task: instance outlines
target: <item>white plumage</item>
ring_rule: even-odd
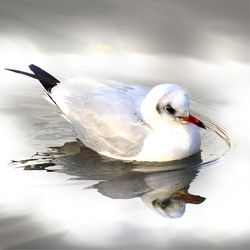
[[[189,103],[188,98],[184,91],[176,85],[170,84],[159,85],[149,92],[149,90],[141,86],[136,86],[126,85],[122,83],[108,82],[105,84],[89,79],[83,80],[63,82],[52,89],[51,96],[65,115],[75,128],[80,138],[85,145],[101,154],[114,158],[126,160],[151,161],[167,161],[185,158],[199,151],[200,147],[200,138],[198,127],[192,124],[182,124],[163,117],[157,111],[156,107],[160,99],[168,93],[172,95],[182,112],[189,112]]]
[[[204,124],[196,118],[191,115],[189,109],[189,98],[185,91],[179,86],[174,84],[161,84],[154,87],[150,90],[145,87],[134,85],[130,85],[118,82],[111,81],[101,82],[96,80],[86,79],[75,79],[60,82],[48,73],[34,65],[30,65],[30,69],[35,73],[34,75],[23,71],[8,69],[9,70],[29,76],[38,79],[45,89],[47,94],[60,110],[65,118],[72,123],[76,130],[80,139],[86,146],[103,155],[117,159],[143,161],[168,161],[181,159],[196,153],[200,150],[201,139],[198,126],[204,128]]]

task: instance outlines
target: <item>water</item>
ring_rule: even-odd
[[[243,1],[217,1],[214,11],[214,1],[179,1],[146,1],[142,9],[139,3],[126,1],[126,6],[109,1],[109,8],[104,4],[84,1],[69,6],[66,1],[60,6],[52,4],[47,10],[49,4],[44,1],[30,4],[11,1],[3,14],[13,11],[12,19],[22,13],[13,26],[8,22],[8,30],[0,37],[1,69],[6,67],[26,70],[28,64],[33,63],[45,68],[59,79],[76,75],[84,75],[135,83],[150,86],[164,82],[174,82],[184,86],[191,98],[192,113],[198,116],[208,128],[202,131],[202,145],[200,153],[187,159],[169,163],[132,163],[117,161],[99,156],[80,143],[72,126],[66,121],[41,97],[42,89],[34,80],[0,70],[0,153],[0,249],[78,249],[89,248],[140,249],[249,249],[249,153],[250,145],[248,109],[250,105],[249,69],[248,60],[249,45],[244,44],[246,34],[244,14]],[[81,12],[90,9],[91,17]],[[18,32],[24,29],[25,38]],[[87,22],[87,26],[78,25]],[[14,29],[15,39],[11,35]],[[15,6],[18,11],[14,16]]]
[[[246,233],[246,225],[236,222],[230,213],[238,207],[237,202],[231,202],[230,192],[238,186],[231,186],[228,179],[233,178],[232,173],[236,175],[240,168],[232,163],[235,152],[234,145],[232,149],[229,135],[218,125],[200,114],[204,107],[197,97],[193,97],[191,92],[192,104],[197,115],[206,125],[208,130],[201,130],[202,136],[202,145],[200,153],[185,160],[168,163],[128,163],[101,157],[85,147],[77,140],[77,136],[70,124],[65,121],[36,93],[29,91],[24,94],[13,94],[11,100],[5,99],[1,110],[2,125],[7,124],[2,129],[4,136],[2,152],[6,151],[2,158],[6,160],[7,165],[1,167],[1,228],[0,239],[3,247],[18,248],[68,248],[92,246],[97,247],[145,247],[149,245],[157,247],[162,247],[166,245],[177,247],[207,245],[215,248],[214,241],[210,242],[210,237],[214,237],[218,245],[226,246],[233,235],[239,231]],[[188,193],[195,195],[195,204],[184,204],[177,200],[179,195]],[[174,208],[164,210],[164,203],[175,200]],[[245,234],[237,236],[237,240],[243,238]],[[242,196],[237,193],[237,200]],[[194,108],[199,106],[200,110]],[[178,217],[173,219],[168,217]]]

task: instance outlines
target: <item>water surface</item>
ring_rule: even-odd
[[[182,234],[188,230],[197,244],[210,244],[208,237],[199,231],[208,223],[210,228],[206,233],[213,234],[215,229],[219,231],[225,226],[210,223],[218,216],[220,220],[227,208],[224,207],[221,214],[217,215],[216,209],[221,210],[225,195],[218,197],[214,190],[219,190],[223,184],[223,169],[227,172],[233,155],[228,134],[214,122],[199,114],[202,110],[195,110],[196,114],[207,126],[207,130],[201,130],[202,136],[202,143],[201,152],[187,159],[166,163],[134,163],[118,161],[103,157],[88,149],[79,141],[73,128],[65,121],[40,97],[16,95],[15,101],[6,101],[3,105],[2,117],[4,121],[9,123],[4,133],[9,132],[11,127],[10,138],[6,133],[4,145],[11,148],[8,156],[3,156],[9,159],[8,164],[2,167],[1,196],[2,235],[11,235],[11,238],[2,238],[4,246],[16,248],[29,247],[39,244],[44,248],[53,246],[58,247],[67,246],[73,247],[86,246],[131,247],[135,246],[144,247],[149,244],[161,247],[167,244],[187,244],[187,236],[182,236],[183,242],[176,242],[177,235]],[[193,195],[195,201],[182,202],[178,197],[189,193]],[[192,98],[193,105],[202,107],[203,104]],[[168,231],[167,237],[162,231]],[[226,241],[227,234],[222,234]],[[149,235],[145,241],[144,234]],[[231,189],[227,185],[226,190]]]

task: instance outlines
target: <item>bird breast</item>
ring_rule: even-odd
[[[137,160],[152,161],[164,161],[179,160],[187,157],[199,151],[201,142],[200,137],[199,130],[195,125],[189,124],[184,125],[180,124],[171,128],[167,128],[164,130],[153,130],[145,140],[141,152],[136,156]]]

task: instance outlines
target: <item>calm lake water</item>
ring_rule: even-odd
[[[239,150],[241,139],[247,153],[247,145],[241,137],[241,123],[237,123],[237,116],[231,120],[231,114],[235,114],[241,104],[231,105],[233,96],[224,96],[229,101],[221,104],[221,98],[217,103],[204,99],[205,93],[191,95],[195,112],[215,119],[214,123],[203,115],[198,116],[207,124],[208,130],[202,130],[202,149],[200,154],[185,160],[171,163],[151,164],[126,163],[101,157],[86,148],[77,140],[77,136],[70,124],[65,121],[40,96],[40,89],[36,92],[27,89],[21,90],[24,79],[20,79],[19,92],[4,96],[1,107],[2,157],[5,162],[1,167],[0,195],[0,221],[1,225],[0,238],[2,247],[18,248],[46,248],[109,247],[142,248],[150,246],[154,248],[167,246],[180,248],[193,247],[219,247],[223,246],[246,247],[249,226],[247,221],[249,201],[245,197],[247,165],[244,161],[244,150]],[[191,193],[207,199],[199,204],[179,204],[169,214],[179,218],[168,218],[168,213],[158,208],[162,201],[186,189]],[[224,124],[232,130],[226,132],[217,124]],[[227,125],[231,122],[240,128],[235,130]]]
[[[53,53],[40,45],[35,47],[36,41],[19,39],[19,45],[6,37],[1,39],[0,106],[0,148],[1,152],[0,179],[0,249],[82,249],[87,248],[146,249],[249,249],[249,177],[250,146],[249,125],[250,90],[248,62],[237,57],[242,51],[240,42],[230,43],[230,38],[223,33],[205,33],[211,39],[207,43],[189,42],[189,48],[184,44],[168,45],[168,37],[173,36],[174,42],[177,38],[188,37],[186,30],[174,25],[175,17],[162,15],[156,20],[156,15],[148,15],[150,22],[159,24],[158,29],[142,24],[144,19],[137,19],[137,12],[130,14],[130,19],[136,24],[117,21],[124,17],[114,15],[111,19],[119,29],[111,32],[113,36],[107,37],[103,30],[105,25],[99,27],[104,37],[89,35],[89,46],[87,50],[67,52],[57,51]],[[111,79],[150,86],[165,82],[176,82],[188,91],[191,99],[191,109],[207,126],[207,130],[202,130],[202,146],[200,154],[181,161],[166,163],[132,163],[117,161],[100,156],[83,146],[78,139],[73,127],[58,114],[42,97],[42,88],[36,81],[4,71],[4,66],[26,70],[29,63],[34,63],[43,68],[59,79],[80,75]],[[132,35],[154,40],[153,35],[158,34],[158,43],[144,43],[139,47],[141,41],[131,36],[127,41],[123,35],[124,27],[134,30]],[[197,204],[184,203],[177,199],[189,192]],[[188,19],[188,24],[199,24],[198,19],[203,22],[211,16],[201,16],[197,19]],[[168,20],[167,36],[160,35],[165,26],[164,19]],[[189,16],[193,17],[202,10],[189,10]],[[142,17],[153,7],[146,3]],[[223,26],[223,22],[214,19],[215,24]],[[189,49],[198,54],[188,55]],[[114,35],[121,36],[119,41],[114,39]],[[186,20],[182,19],[178,23],[186,24]],[[180,6],[180,10],[185,12],[185,8]],[[164,51],[165,44],[168,49]]]

